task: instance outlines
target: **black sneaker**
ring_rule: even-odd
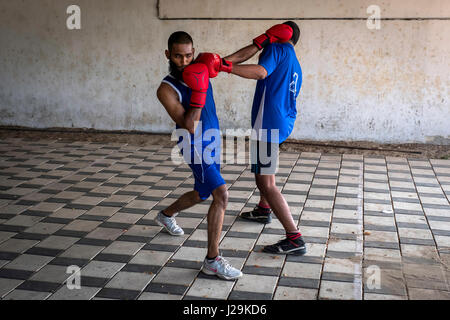
[[[295,240],[289,240],[288,238],[284,239],[273,245],[268,245],[263,248],[263,252],[270,253],[285,254],[289,254],[302,255],[306,253],[306,247],[305,243],[302,238],[301,236],[300,238],[299,238]]]
[[[246,212],[244,212],[239,216],[247,220],[255,221],[266,224],[271,222],[272,220],[271,213],[272,211],[269,207],[268,209],[262,208],[258,205],[252,211]]]

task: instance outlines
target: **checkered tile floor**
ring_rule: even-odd
[[[5,299],[424,299],[450,299],[449,283],[450,279],[450,160],[414,159],[352,155],[337,155],[313,153],[281,153],[277,181],[307,242],[308,252],[305,256],[279,256],[262,253],[261,248],[282,238],[284,232],[278,219],[266,226],[238,219],[239,212],[253,209],[259,198],[249,166],[244,164],[223,165],[223,175],[229,187],[229,204],[225,217],[220,251],[235,266],[242,269],[244,277],[237,281],[225,281],[199,273],[206,250],[206,214],[211,200],[180,213],[176,219],[185,231],[184,237],[171,237],[152,221],[156,214],[193,186],[193,178],[187,165],[175,165],[171,160],[171,148],[156,145],[149,147],[81,142],[8,139],[0,142],[0,298]],[[68,265],[81,267],[81,289],[68,289]]]

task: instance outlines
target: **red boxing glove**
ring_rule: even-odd
[[[260,50],[266,46],[274,42],[279,42],[281,43],[289,41],[292,38],[293,32],[292,28],[288,25],[284,24],[278,24],[273,26],[269,29],[263,34],[253,39],[253,42],[258,48]]]
[[[213,53],[200,53],[195,62],[203,63],[207,66],[209,73],[209,78],[213,78],[217,76],[219,72],[226,72],[230,73],[232,70],[232,62],[226,60],[222,58],[217,54]]]
[[[209,86],[209,82],[208,69],[204,64],[200,63],[196,63],[188,66],[184,69],[182,74],[183,80],[188,86],[192,91],[190,102],[191,107],[203,108],[205,104],[206,100],[207,91]]]

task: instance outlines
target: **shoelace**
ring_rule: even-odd
[[[232,267],[230,263],[226,260],[223,258],[221,258],[220,261],[223,266],[224,264],[224,269],[227,270],[228,270]]]

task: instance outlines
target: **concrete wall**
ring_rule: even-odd
[[[0,0],[0,125],[17,125],[41,128],[50,127],[82,127],[111,130],[139,130],[155,132],[171,132],[173,124],[155,96],[155,92],[168,67],[164,52],[168,36],[175,30],[184,30],[192,34],[197,52],[212,51],[225,56],[250,43],[251,39],[273,24],[284,21],[283,17],[296,18],[302,32],[301,39],[296,48],[303,70],[303,84],[298,101],[299,116],[291,138],[319,140],[366,140],[380,142],[413,142],[450,143],[450,4],[445,0],[423,0],[395,1],[379,1],[382,18],[399,18],[381,21],[381,30],[369,30],[366,25],[367,5],[375,1],[355,0],[328,0],[319,2],[310,0],[267,0],[227,1],[235,6],[224,7],[225,1],[199,0],[186,1],[174,0],[161,0],[158,7],[157,0],[38,0]],[[249,128],[250,112],[255,82],[226,74],[221,74],[212,81],[221,128]],[[66,9],[72,3],[81,7],[81,30],[68,30],[66,26]],[[261,18],[272,18],[281,20],[257,20]],[[229,19],[235,15],[241,19]]]

